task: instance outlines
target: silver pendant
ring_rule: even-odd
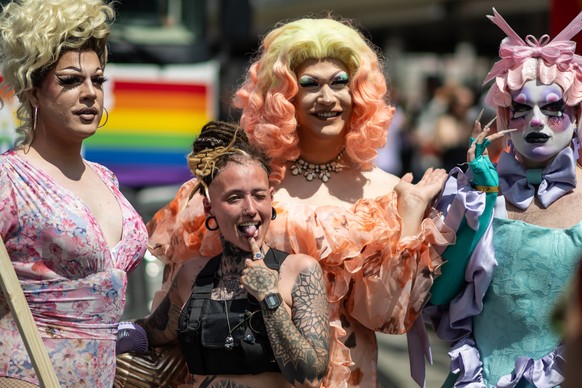
[[[253,334],[251,333],[249,333],[245,335],[244,340],[246,343],[253,344],[255,343],[255,338]]]
[[[234,340],[232,336],[230,335],[228,335],[225,339],[225,341],[224,346],[226,350],[232,350],[234,347]]]

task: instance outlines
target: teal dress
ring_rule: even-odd
[[[498,265],[484,300],[483,312],[473,319],[473,335],[483,363],[483,376],[487,386],[495,386],[503,375],[511,375],[520,356],[537,360],[552,352],[560,343],[560,339],[553,331],[550,325],[551,311],[557,300],[572,277],[576,266],[582,256],[582,222],[570,228],[546,228],[519,221],[495,218],[493,222],[495,255]],[[520,359],[524,364],[527,359]]]

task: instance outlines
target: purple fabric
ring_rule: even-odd
[[[430,305],[425,308],[425,315],[432,323],[439,338],[454,342],[471,333],[472,329],[472,316],[478,315],[483,309],[483,298],[488,288],[495,269],[497,265],[494,254],[492,229],[490,224],[477,245],[470,259],[465,272],[465,280],[467,284],[463,291],[452,300],[449,306],[443,306],[439,307]],[[472,189],[468,176],[459,170],[455,178],[452,170],[442,195],[443,202],[437,203],[437,209],[445,213],[445,224],[457,230],[463,216],[466,218],[468,226],[475,229],[479,228],[479,218],[485,207],[486,194]]]
[[[566,147],[541,171],[542,179],[537,191],[537,196],[544,208],[546,208],[557,199],[569,192],[576,187],[576,176],[574,154],[570,147]],[[535,188],[534,184],[528,182],[526,175],[527,173],[524,167],[512,154],[504,152],[500,157],[497,167],[499,175],[501,192],[509,202],[522,210],[527,209],[532,201],[535,194]]]
[[[459,376],[454,387],[481,388],[486,387],[482,381],[482,365],[478,351],[472,338],[472,317],[480,314],[483,308],[483,299],[491,282],[497,263],[494,253],[493,240],[493,230],[490,225],[476,247],[465,272],[466,288],[447,306],[438,306],[428,305],[424,310],[424,317],[431,321],[438,337],[451,342],[451,371]],[[436,207],[445,214],[445,223],[451,227],[458,226],[463,215],[467,218],[467,223],[473,228],[478,226],[478,218],[484,208],[485,194],[471,190],[468,177],[462,173],[452,176],[452,170],[440,200]],[[564,347],[560,347],[538,361],[524,356],[516,360],[514,374],[502,377],[497,386],[507,388],[515,386],[522,377],[536,386],[557,386],[563,381],[564,358]],[[505,197],[499,196],[495,209],[495,216],[505,217]]]
[[[421,315],[414,323],[407,333],[407,343],[409,351],[409,360],[411,373],[411,377],[420,387],[425,388],[426,373],[424,361],[425,359],[432,365],[432,355],[427,331]]]
[[[125,165],[108,163],[107,166],[114,172],[122,186],[141,188],[140,187],[181,184],[192,178],[192,174],[187,165],[181,166],[147,165]]]
[[[469,338],[464,338],[464,339],[456,343],[449,353],[451,360],[451,372],[459,376],[455,384],[456,387],[485,388],[487,387],[482,381],[482,363],[481,363],[478,351],[473,340]]]
[[[132,352],[144,353],[148,351],[148,344],[147,335],[144,329],[139,325],[129,322],[120,322],[118,328],[116,346],[116,354],[118,355],[123,353]]]
[[[565,351],[565,346],[560,346],[551,353],[538,360],[534,360],[527,357],[519,357],[515,363],[514,373],[511,375],[503,376],[498,383],[496,387],[503,388],[508,388],[515,387],[522,377],[529,382],[537,387],[554,387],[564,383]]]
[[[527,357],[519,357],[515,362],[514,372],[510,375],[503,376],[495,386],[497,388],[512,388],[516,386],[522,378],[537,387],[552,387],[559,386],[564,380],[565,356],[565,346],[560,346],[551,353],[538,360]],[[456,343],[453,347],[449,354],[451,358],[451,371],[459,376],[454,387],[486,388],[486,386],[482,381],[482,364],[480,360],[479,354],[474,342],[471,338],[467,337]]]
[[[482,299],[490,282],[493,270],[496,264],[493,254],[491,228],[489,228],[477,246],[471,258],[466,272],[465,279],[469,284],[460,295],[455,298],[451,304],[451,310],[429,305],[424,309],[424,316],[431,321],[440,339],[451,341],[456,341],[471,333],[472,326],[470,317],[479,313],[482,309]],[[479,218],[485,207],[486,194],[473,189],[470,184],[469,177],[458,168],[454,168],[450,172],[442,192],[434,206],[443,214],[445,225],[457,231],[464,216],[466,218],[468,226],[477,230],[479,226]],[[432,363],[429,344],[423,320],[419,318],[413,327],[407,334],[412,376],[419,386],[424,387],[425,381],[424,357]],[[475,252],[485,252],[486,266],[482,267],[476,264]]]

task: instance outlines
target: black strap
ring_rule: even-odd
[[[188,307],[189,317],[188,324],[192,327],[198,327],[202,309],[205,300],[209,299],[211,293],[215,285],[216,276],[222,253],[211,259],[199,273],[193,285],[190,299],[190,303]],[[281,265],[288,255],[287,253],[282,251],[270,248],[265,256],[264,261],[266,266],[273,270],[279,271]]]
[[[200,317],[204,301],[208,299],[214,287],[214,281],[220,263],[221,253],[211,259],[200,272],[197,276],[192,288],[192,293],[190,298],[189,315],[188,324],[193,327],[193,325],[199,325]]]
[[[214,287],[215,276],[220,262],[221,253],[211,259],[198,274],[192,288],[192,293],[186,311],[182,312],[178,331],[192,331],[197,334],[201,325],[200,318],[203,306],[206,300],[210,299],[210,295]],[[202,369],[205,364],[200,351],[189,352],[192,359],[188,360],[189,364],[196,365]],[[194,346],[198,345],[198,349],[200,349],[200,344],[190,344]]]
[[[192,288],[192,292],[186,310],[182,312],[178,330],[185,331],[193,331],[197,333],[201,326],[200,320],[204,305],[209,298],[215,286],[216,275],[218,271],[222,253],[210,259],[197,276]],[[287,253],[282,251],[270,248],[265,256],[264,261],[266,266],[273,270],[279,271],[281,265],[288,255]],[[195,365],[201,370],[206,370],[200,347],[198,351],[189,352],[191,357],[188,364]],[[258,346],[244,346],[243,349],[248,356],[255,352],[259,353],[265,351],[257,344],[252,344]],[[201,347],[200,343],[190,345]],[[249,299],[255,300],[250,294]]]

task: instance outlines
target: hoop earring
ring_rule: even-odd
[[[33,120],[32,131],[35,132],[36,130],[37,125],[38,111],[38,106],[35,105],[34,107],[33,116]]]
[[[96,128],[101,128],[105,126],[107,124],[109,116],[109,114],[106,108],[104,106],[103,109],[105,113],[105,122],[102,124],[97,126],[99,127]]]
[[[277,212],[275,208],[273,206],[272,208],[272,213],[271,220],[275,220],[277,216]]]
[[[205,227],[210,231],[214,231],[219,229],[215,216],[210,216],[206,218],[205,223]],[[209,223],[209,221],[212,219],[214,219],[214,222],[217,224],[213,227],[211,227]]]

